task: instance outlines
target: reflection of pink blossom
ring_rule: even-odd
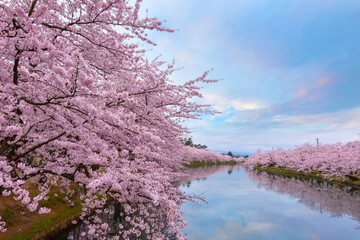
[[[175,184],[177,185],[186,184],[194,180],[195,179],[204,179],[208,177],[209,176],[220,173],[226,171],[230,171],[241,168],[241,165],[213,165],[215,166],[208,167],[208,166],[192,168],[188,168],[184,170],[184,175],[180,177],[178,181]],[[199,200],[205,201],[205,199],[201,199]]]
[[[311,209],[321,212],[329,212],[335,216],[339,216],[346,215],[353,216],[356,220],[360,221],[359,201],[360,197],[360,192],[356,191],[349,193],[344,189],[324,182],[318,183],[304,179],[300,180],[296,178],[286,177],[279,175],[271,174],[264,172],[246,171],[249,178],[256,182],[259,187],[282,194],[287,194],[298,199],[300,203],[304,204]]]

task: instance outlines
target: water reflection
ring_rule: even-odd
[[[191,170],[193,174],[189,179],[207,179],[203,181],[192,181],[191,185],[182,185],[183,190],[199,194],[203,193],[209,203],[200,207],[190,203],[186,203],[182,207],[188,225],[184,230],[189,239],[277,239],[297,239],[301,240],[316,239],[353,239],[360,240],[360,231],[356,228],[359,226],[360,206],[359,192],[349,188],[340,188],[315,181],[283,177],[265,173],[257,173],[238,166],[234,168],[229,167],[221,169],[215,168],[205,168]],[[216,174],[211,176],[207,176],[207,172]]]
[[[107,239],[111,239],[115,236],[119,236],[119,239],[124,239],[117,233],[123,228],[132,228],[131,223],[125,220],[124,215],[125,210],[123,209],[121,204],[117,203],[118,204],[109,204],[109,206],[96,214],[97,217],[102,220],[103,223],[107,223],[110,230],[107,234]],[[89,239],[85,234],[89,229],[89,225],[94,224],[91,222],[86,222],[84,221],[64,231],[58,235],[52,238],[55,240],[85,240]],[[159,218],[156,220],[159,224],[164,224],[163,232],[169,240],[176,240],[176,235],[169,231],[164,220],[161,216],[156,216]],[[145,240],[149,239],[149,235],[144,231],[140,232],[142,233],[128,235],[128,239],[134,239]],[[133,218],[140,217],[135,213],[133,215],[129,215]]]
[[[237,239],[246,240],[254,239],[299,240],[317,239],[336,240],[340,239],[355,240],[360,239],[360,230],[357,229],[360,221],[360,191],[345,187],[342,188],[318,181],[284,177],[277,175],[249,170],[240,165],[234,166],[217,166],[193,168],[186,169],[186,175],[175,184],[185,192],[204,196],[209,203],[199,206],[190,202],[183,204],[181,209],[184,213],[184,217],[188,225],[183,231],[190,240],[233,240]],[[120,206],[110,206],[108,212],[99,217],[107,220],[114,230],[113,235],[122,219],[114,217],[121,210]],[[55,239],[86,239],[87,236],[81,237],[81,233],[87,228],[85,223],[64,233],[63,238],[59,237]],[[169,239],[174,239],[174,236],[168,235]],[[141,235],[145,240],[145,235]]]
[[[186,174],[175,183],[175,186],[180,186],[180,185],[189,187],[191,186],[191,182],[196,180],[198,181],[207,179],[207,177],[224,172],[225,170],[230,176],[234,169],[235,170],[239,170],[244,167],[240,165],[217,165],[213,166],[204,166],[200,167],[188,168],[184,169],[184,174]]]
[[[326,212],[330,213],[332,217],[339,217],[345,215],[349,215],[360,222],[360,190],[350,187],[339,187],[339,186],[317,180],[305,179],[301,178],[277,175],[275,174],[257,171],[247,171],[249,178],[258,183],[258,187],[264,188],[270,191],[274,191],[281,194],[287,194],[297,199],[301,203],[312,209],[322,213]]]
[[[108,233],[109,239],[113,236],[118,236],[119,226],[123,226],[125,228],[131,228],[128,222],[121,217],[124,211],[120,204],[110,204],[108,208],[101,212],[96,214],[102,221],[108,223],[109,227],[112,230]],[[185,175],[175,183],[174,183],[176,187],[181,185],[189,187],[191,186],[191,182],[195,180],[200,180],[204,181],[209,176],[225,171],[229,171],[229,175],[232,172],[229,170],[229,166],[215,166],[210,168],[208,167],[202,167],[185,169]],[[52,239],[61,240],[85,240],[88,238],[85,234],[89,228],[90,223],[82,222],[72,227],[61,233]],[[169,231],[165,224],[163,231],[169,240],[176,239],[175,235]],[[143,232],[138,236],[130,236],[130,239],[147,239],[147,233]],[[162,225],[166,223],[160,219],[164,219],[160,216],[157,216],[159,222],[160,220]]]

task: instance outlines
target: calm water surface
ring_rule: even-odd
[[[215,166],[187,169],[188,176],[183,178],[176,184],[185,192],[205,197],[208,203],[200,206],[190,202],[182,205],[185,220],[188,222],[188,226],[182,230],[187,236],[189,240],[251,240],[273,239],[278,240],[309,240],[313,239],[336,240],[342,239],[347,240],[360,240],[360,191],[350,188],[341,188],[313,180],[308,180],[293,178],[287,178],[277,175],[265,173],[259,173],[246,169],[242,166]],[[86,239],[86,237],[80,237],[80,232],[87,227],[80,224],[62,233],[54,239]],[[110,221],[114,221],[114,216],[104,216]],[[119,219],[114,222],[108,224],[117,227]]]
[[[360,240],[360,192],[350,188],[341,188],[317,181],[291,178],[265,173],[257,173],[240,166],[235,167],[221,166],[217,167],[206,167],[188,170],[190,175],[181,186],[184,191],[204,196],[208,202],[200,207],[193,203],[183,204],[182,209],[188,225],[184,230],[190,240],[205,239],[223,240],[238,239],[270,239],[279,240],[296,239],[307,240],[312,239],[337,240],[341,239],[352,240]]]

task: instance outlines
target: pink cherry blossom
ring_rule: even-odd
[[[39,210],[39,214],[45,214],[50,212],[52,210],[50,209],[45,207],[41,207]]]
[[[57,184],[69,205],[73,205],[77,197],[83,201],[83,212],[80,219],[93,222],[86,233],[89,239],[104,239],[109,228],[102,227],[103,222],[89,214],[105,207],[108,201],[131,206],[121,217],[130,217],[134,220],[134,224],[120,230],[119,234],[132,239],[144,229],[148,230],[150,239],[163,239],[164,224],[168,223],[179,240],[185,237],[177,231],[186,224],[181,217],[180,202],[193,198],[180,193],[173,183],[179,176],[179,170],[187,161],[203,159],[207,161],[224,161],[230,158],[204,150],[189,149],[181,144],[180,138],[190,131],[180,124],[186,119],[195,119],[204,113],[212,114],[211,106],[197,104],[193,97],[202,97],[197,84],[215,82],[207,78],[208,72],[197,78],[181,85],[174,84],[170,78],[175,69],[174,63],[166,64],[155,59],[151,61],[147,59],[145,50],[139,47],[145,43],[156,45],[147,37],[148,31],[172,31],[155,18],[141,18],[138,14],[142,1],[94,0],[71,1],[51,0],[11,1],[0,1],[0,191],[3,196],[10,196],[26,205],[30,211],[36,211],[39,201],[46,201],[50,189]],[[40,194],[32,198],[22,186],[27,180],[37,184]],[[70,189],[70,182],[79,185],[79,193]],[[163,217],[158,221],[154,220],[154,212]],[[50,209],[40,208],[39,213],[47,213]],[[131,217],[137,213],[141,221]],[[146,225],[140,223],[146,220]]]
[[[259,151],[258,153],[251,156],[246,160],[246,164],[250,166],[257,166],[276,167],[292,169],[298,171],[303,171],[308,173],[313,171],[320,172],[325,176],[332,177],[330,176],[344,177],[356,174],[360,174],[360,142],[356,141],[345,144],[338,143],[334,144],[320,144],[318,145],[304,144],[293,149],[286,150],[282,149],[277,149],[266,152]]]

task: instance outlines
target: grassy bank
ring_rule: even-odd
[[[51,208],[51,212],[47,214],[38,214],[38,210],[34,212],[30,212],[20,201],[15,201],[13,196],[4,197],[0,195],[0,216],[2,216],[1,220],[6,222],[7,231],[3,233],[0,233],[0,239],[15,240],[43,239],[47,239],[72,225],[72,221],[78,219],[81,213],[82,208],[78,199],[76,199],[77,193],[77,185],[73,183],[69,187],[75,191],[74,198],[73,197],[74,206],[70,207],[67,201],[64,200],[65,194],[62,193],[58,187],[54,186],[48,195],[48,199],[39,201],[39,205],[38,209],[41,207]],[[199,161],[195,161],[184,166],[188,167],[212,166],[221,165],[234,165],[239,163],[235,161],[210,162]],[[33,183],[39,181],[35,179],[30,179],[22,186],[30,192],[30,197],[35,197],[39,192],[35,183]]]
[[[283,168],[269,167],[265,167],[255,166],[254,169],[258,171],[262,171],[292,177],[298,177],[306,179],[313,179],[318,180],[329,183],[335,184],[341,186],[349,186],[360,189],[360,177],[356,176],[351,176],[344,178],[334,176],[332,177],[325,176],[323,173],[314,171],[312,172],[307,173],[303,171],[297,171],[290,169]]]
[[[81,204],[75,199],[73,199],[75,204],[72,208],[64,199],[65,195],[55,186],[48,194],[49,197],[47,201],[43,200],[39,201],[39,207],[46,207],[51,208],[51,212],[47,214],[38,214],[37,211],[31,213],[25,206],[21,205],[21,201],[15,201],[11,196],[7,197],[0,197],[0,216],[2,216],[2,220],[6,222],[7,231],[4,233],[0,233],[0,239],[17,240],[40,239],[48,239],[48,237],[64,229],[72,224],[71,221],[79,217],[82,209]],[[24,185],[30,193],[31,197],[36,196],[38,193],[37,187],[33,184],[29,182]],[[74,184],[69,187],[75,190],[78,188]]]
[[[207,166],[224,165],[235,165],[239,163],[240,162],[232,161],[225,161],[221,162],[219,161],[215,162],[211,161],[194,161],[184,165],[186,167],[194,167]]]

